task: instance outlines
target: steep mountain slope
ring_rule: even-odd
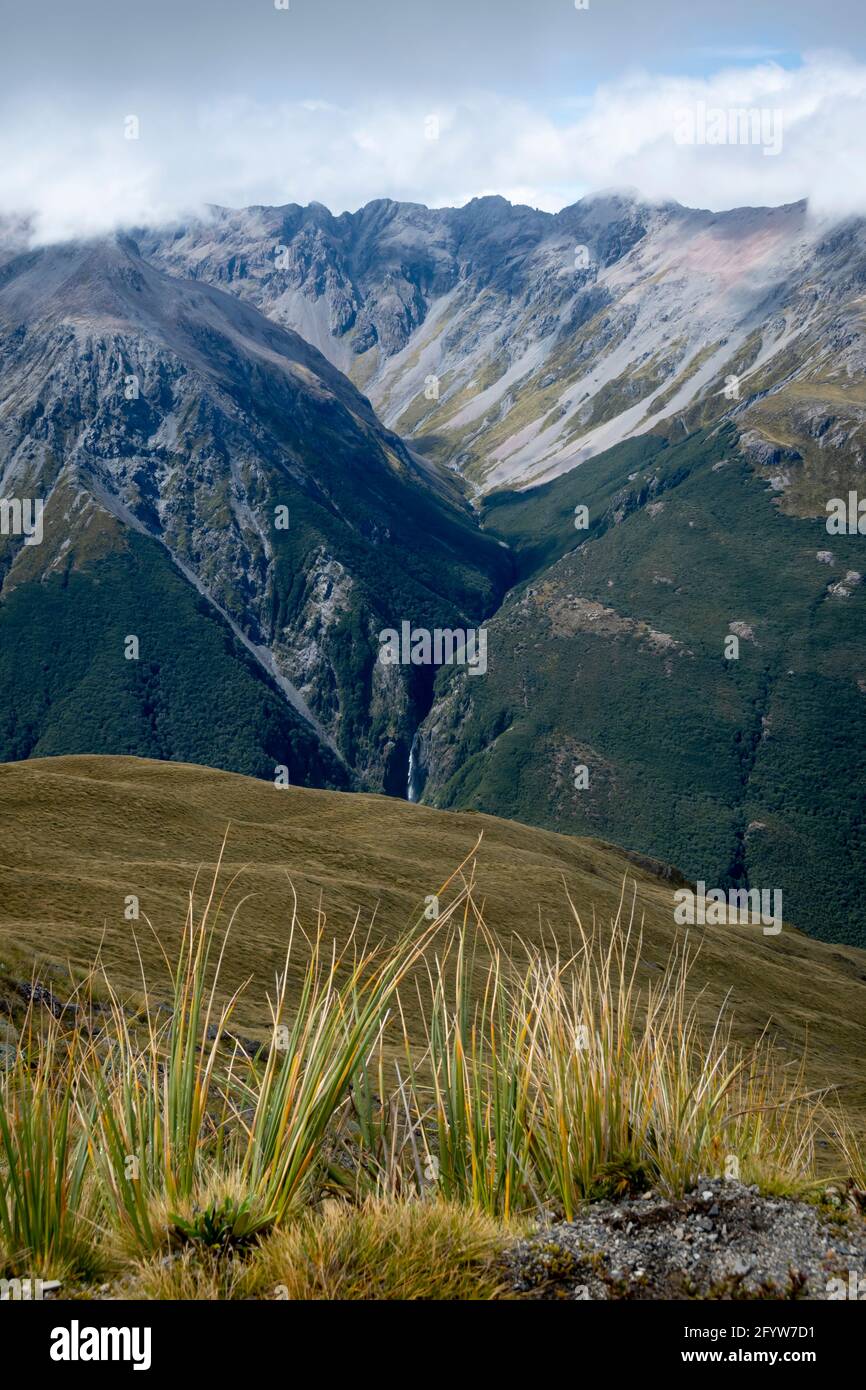
[[[0,536],[0,757],[98,750],[194,760],[270,778],[284,764],[297,782],[378,790],[608,837],[714,884],[781,889],[792,920],[829,940],[866,941],[866,910],[859,898],[866,693],[863,537],[826,535],[825,501],[862,484],[864,224],[820,225],[803,206],[713,214],[614,195],[586,200],[554,217],[491,198],[443,211],[382,201],[336,219],[323,207],[215,211],[211,221],[104,243],[27,252],[12,239],[0,257],[0,496],[47,496],[43,544]],[[432,630],[481,622],[489,627],[487,678],[377,662],[377,633],[407,621]],[[339,368],[348,371],[411,442],[389,431]],[[465,503],[459,472],[487,496]],[[139,661],[125,660],[128,635],[139,637]],[[725,659],[726,636],[739,638],[738,659]],[[588,530],[574,530],[578,506],[588,507]]]
[[[312,347],[230,295],[168,275],[143,262],[134,241],[124,239],[8,255],[0,268],[0,494],[46,501],[41,545],[7,533],[0,540],[3,709],[3,756],[84,747],[190,757],[272,775],[277,762],[302,779],[405,789],[411,734],[429,702],[430,671],[378,664],[376,633],[405,619],[432,627],[465,622],[494,606],[510,567],[502,548],[482,535],[447,477],[411,455],[398,438],[381,427],[366,399]],[[181,702],[199,703],[187,722],[204,725],[225,681],[227,706],[253,704],[234,752],[229,711],[224,736],[196,739],[180,733]],[[180,614],[201,609],[194,590],[204,597],[219,638]],[[96,701],[89,723],[103,729],[88,746],[81,720],[84,705]],[[308,748],[300,768],[291,767],[290,733]],[[189,631],[188,676],[171,688]],[[126,660],[125,636],[139,637],[139,660]],[[224,655],[214,666],[205,651],[215,643]],[[128,721],[114,701],[130,701]]]
[[[350,770],[292,705],[222,618],[179,573],[158,543],[100,515],[94,504],[81,501],[82,535],[63,553],[62,564],[41,581],[12,586],[0,605],[0,748],[9,760],[74,752],[120,752],[179,760],[191,759],[273,780],[278,768],[287,768],[293,782],[340,787],[351,785]],[[139,640],[139,659],[125,659],[131,634]]]
[[[440,211],[383,201],[335,219],[322,207],[214,211],[212,221],[148,238],[146,255],[223,284],[309,334],[367,389],[381,414],[427,455],[446,462],[486,494],[485,525],[509,546],[523,581],[489,625],[489,676],[475,683],[459,672],[440,674],[435,703],[414,744],[412,793],[438,805],[470,806],[552,827],[594,832],[673,861],[710,884],[780,887],[795,920],[829,939],[866,941],[866,913],[857,888],[862,853],[866,662],[863,537],[826,535],[827,500],[866,490],[864,474],[866,223],[821,221],[803,205],[713,213],[613,194],[589,198],[553,217],[491,197]],[[574,531],[575,507],[586,505],[591,521],[583,536]],[[727,633],[741,634],[738,660],[723,655]],[[575,767],[591,767],[589,788],[575,787]]]
[[[830,536],[819,523],[785,514],[772,488],[738,451],[736,430],[730,425],[639,457],[640,440],[621,445],[541,489],[491,498],[486,525],[513,544],[524,579],[488,626],[488,676],[469,682],[458,671],[440,675],[435,704],[421,731],[415,755],[424,799],[441,806],[473,807],[569,832],[595,834],[668,860],[710,887],[779,889],[791,919],[823,939],[866,943],[866,906],[859,886],[866,848],[866,653],[861,536]],[[574,530],[576,506],[588,507],[587,531]]]
[[[635,893],[637,922],[644,921],[637,981],[643,991],[656,982],[673,946],[685,944],[686,932],[673,923],[673,881],[605,843],[575,839],[475,814],[439,812],[390,798],[273,786],[216,771],[135,758],[41,758],[0,767],[0,813],[5,851],[0,869],[0,975],[15,966],[27,976],[33,954],[53,963],[87,963],[99,949],[113,980],[134,993],[141,988],[135,937],[152,979],[164,977],[159,941],[170,951],[182,929],[190,889],[200,865],[199,894],[203,893],[229,821],[223,887],[240,871],[225,901],[223,921],[240,905],[226,948],[226,986],[256,977],[248,999],[258,1001],[283,966],[295,888],[302,926],[314,930],[320,908],[327,916],[326,936],[344,942],[359,913],[363,933],[374,915],[373,938],[389,940],[420,916],[427,895],[441,893],[444,906],[456,889],[441,887],[480,840],[475,885],[489,928],[520,960],[522,941],[556,940],[566,955],[574,945],[574,924],[566,897],[567,888],[585,924],[606,938],[626,885],[626,916]],[[767,1024],[796,1067],[806,1042],[809,1084],[835,1087],[847,1111],[862,1125],[866,1104],[862,1059],[866,1034],[866,953],[820,943],[787,926],[778,936],[766,936],[753,926],[690,929],[690,945],[700,948],[692,976],[700,1017],[709,1024],[727,997],[737,1037],[752,1042]],[[267,1019],[244,1011],[240,1020],[251,1033],[267,1036]],[[408,988],[404,1001],[410,1030],[417,1038],[417,1004]],[[141,917],[137,924],[124,916],[128,895],[138,897]]]
[[[826,499],[826,478],[861,470],[864,417],[866,230],[860,219],[837,225],[811,216],[805,204],[714,213],[643,201],[635,194],[592,196],[554,216],[486,197],[454,210],[380,201],[335,218],[323,206],[214,210],[211,221],[142,236],[143,254],[186,274],[224,285],[307,337],[366,390],[383,419],[423,450],[451,464],[485,490],[552,477],[625,438],[660,428],[679,437],[695,425],[733,413],[767,456],[785,455],[792,508],[811,515]]]

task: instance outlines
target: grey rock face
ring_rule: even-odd
[[[817,448],[861,447],[864,407],[854,390],[841,411],[828,409],[826,382],[844,387],[866,367],[866,347],[857,304],[866,272],[866,237],[862,220],[834,227],[811,217],[805,205],[713,213],[623,195],[592,196],[554,216],[496,198],[475,199],[463,208],[434,209],[382,200],[336,218],[320,206],[214,210],[210,222],[140,236],[143,255],[180,273],[223,285],[302,334],[364,388],[384,420],[486,489],[550,478],[625,438],[686,417],[731,414],[752,430],[752,450],[772,455],[776,437],[768,418],[768,399]],[[798,383],[822,383],[812,394],[795,389]]]
[[[378,631],[401,621],[449,623],[488,606],[501,582],[491,577],[504,566],[446,475],[411,454],[400,439],[381,425],[367,399],[312,346],[241,299],[203,282],[183,280],[146,262],[133,238],[8,255],[0,270],[0,366],[4,390],[0,432],[1,495],[45,499],[45,541],[31,548],[13,536],[0,537],[0,575],[5,595],[28,582],[89,564],[107,548],[121,549],[128,529],[156,538],[207,602],[225,619],[262,671],[342,758],[362,786],[403,788],[413,729],[425,711],[426,694],[414,670],[398,669],[389,681],[376,663]],[[302,230],[312,249],[296,261],[319,286],[331,283],[331,273],[315,259],[322,234],[315,213]]]

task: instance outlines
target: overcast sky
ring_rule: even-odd
[[[0,0],[0,211],[32,213],[44,238],[100,231],[115,225],[183,216],[210,201],[231,205],[320,201],[338,212],[384,196],[444,205],[493,192],[554,211],[596,188],[630,185],[647,194],[707,207],[784,202],[807,196],[820,208],[866,211],[866,5],[860,0],[591,0],[583,10],[572,0],[290,0],[286,11],[270,0]],[[744,107],[764,112],[747,141],[719,143],[718,113]]]

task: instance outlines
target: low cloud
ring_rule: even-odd
[[[719,209],[741,205],[775,205],[808,197],[818,211],[843,214],[866,211],[866,163],[861,135],[866,123],[866,66],[839,55],[817,54],[792,70],[770,62],[731,67],[703,79],[633,73],[556,112],[485,93],[472,93],[437,110],[408,103],[344,107],[321,101],[267,104],[239,97],[181,108],[162,98],[135,111],[55,110],[49,105],[5,107],[0,128],[0,212],[29,215],[39,241],[96,234],[121,226],[170,222],[201,210],[209,202],[232,206],[320,201],[338,213],[382,196],[439,206],[456,205],[488,192],[553,211],[602,187],[634,186],[652,199],[674,198],[686,204]]]

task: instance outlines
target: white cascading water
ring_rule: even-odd
[[[419,789],[417,785],[418,771],[417,749],[419,740],[419,734],[416,730],[411,746],[408,766],[407,785],[407,801],[412,802],[418,801]]]

